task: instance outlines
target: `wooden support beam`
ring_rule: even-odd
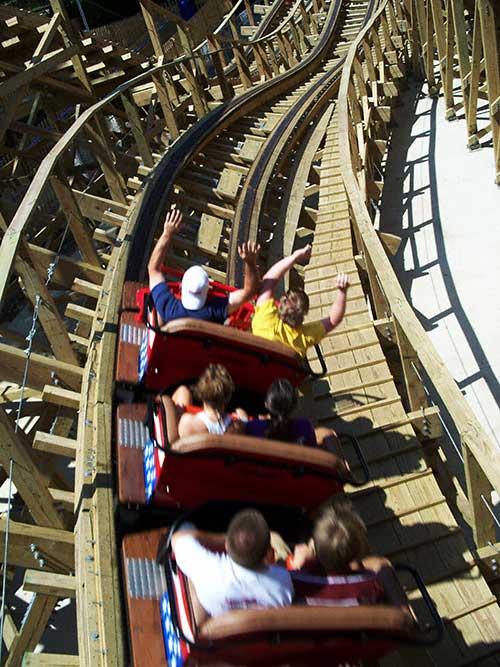
[[[78,656],[59,654],[37,653],[25,652],[23,660],[22,667],[80,667],[81,664]]]
[[[51,185],[67,220],[72,234],[81,253],[83,260],[88,263],[95,266],[102,266],[93,242],[92,233],[85,221],[73,192],[63,177],[53,174],[50,178]]]
[[[86,217],[97,222],[109,223],[121,226],[125,220],[128,214],[128,205],[116,201],[77,190],[73,190],[74,195],[79,209],[83,217]]]
[[[76,447],[77,441],[71,438],[63,437],[40,431],[37,431],[33,441],[33,448],[36,450],[40,450],[49,453],[66,456],[73,459],[76,458]]]
[[[394,323],[396,334],[396,338],[403,371],[404,380],[407,392],[407,396],[410,408],[413,411],[418,410],[426,406],[428,402],[424,387],[417,373],[422,374],[421,365],[417,353],[411,346],[403,329],[395,319]]]
[[[51,284],[67,288],[69,289],[76,277],[80,277],[97,284],[101,284],[106,272],[104,268],[95,266],[81,261],[75,260],[64,255],[59,255],[51,281]],[[48,267],[56,259],[56,253],[52,251],[34,244],[29,243],[28,246],[30,258],[33,265],[39,273],[46,273]]]
[[[44,281],[39,274],[23,256],[26,252],[18,253],[14,261],[14,269],[19,276],[26,295],[34,308],[38,308],[38,318],[55,356],[60,361],[79,366],[78,358],[73,349],[63,320],[51,295]],[[26,244],[22,240],[22,246],[26,249]]]
[[[28,88],[27,86],[19,86],[13,93],[8,102],[4,100],[3,106],[4,110],[3,116],[0,122],[0,141],[2,144],[6,132],[9,128],[19,112],[19,108]]]
[[[61,22],[61,15],[59,12],[55,12],[47,26],[35,50],[31,59],[31,63],[34,64],[38,63],[46,53],[58,29]]]
[[[46,560],[45,568],[49,571],[63,571],[68,572],[74,570],[74,535],[73,531],[42,527],[30,524],[25,524],[11,520],[9,526],[9,545],[7,563],[26,568],[34,568],[38,564],[30,545],[34,545],[34,550],[38,551],[41,558]],[[0,549],[4,552],[6,525],[6,519],[0,517]]]
[[[65,490],[54,488],[48,488],[56,507],[72,513],[74,512],[74,507],[75,497],[73,492]]]
[[[59,361],[54,358],[32,353],[30,357],[27,385],[32,388],[42,390],[45,386],[50,384],[56,379],[75,391],[80,389],[83,373],[83,369],[74,365]],[[0,343],[0,365],[3,379],[22,385],[26,358],[25,352],[11,346]]]
[[[42,395],[42,400],[49,403],[59,406],[64,406],[78,411],[80,404],[80,394],[77,392],[65,389],[52,385],[44,385]]]
[[[128,118],[129,123],[137,148],[138,152],[142,159],[144,165],[148,167],[153,167],[154,163],[152,152],[144,131],[139,113],[136,106],[127,93],[123,93],[121,96],[122,103]]]
[[[35,594],[29,606],[20,629],[12,643],[8,656],[5,663],[5,667],[19,667],[25,652],[34,650],[46,628],[48,622],[58,600],[57,596],[51,596]]]
[[[0,98],[6,99],[10,95],[23,86],[30,84],[33,79],[47,73],[55,70],[57,66],[66,61],[76,54],[79,49],[79,45],[73,45],[66,48],[60,49],[45,57],[38,63],[33,65],[28,69],[23,69],[0,85]],[[4,68],[4,63],[0,60],[0,69],[8,69],[8,63],[6,68]]]
[[[11,419],[0,406],[0,462],[5,470],[9,470],[10,461],[13,460],[13,481],[23,500],[35,521],[38,525],[56,528],[63,528],[65,523],[55,507],[43,477],[39,471],[33,456],[32,450],[23,432],[15,432]]]
[[[50,573],[31,569],[25,571],[23,583],[23,589],[30,592],[62,598],[76,598],[76,580],[74,576],[55,573]]]
[[[69,303],[66,308],[65,313],[66,317],[69,317],[92,325],[95,315],[95,311],[91,309],[81,306],[77,304]]]
[[[470,518],[475,542],[478,547],[484,547],[490,542],[496,542],[496,535],[495,524],[492,516],[485,501],[491,505],[491,495],[492,487],[486,476],[469,448],[463,438],[462,447],[466,479],[467,495],[470,508]]]
[[[8,652],[9,652],[13,642],[17,635],[17,629],[15,624],[10,614],[5,610],[4,620],[3,633],[3,638]]]
[[[125,205],[127,204],[125,193],[125,186],[123,178],[116,168],[113,153],[108,148],[105,141],[102,136],[87,123],[84,127],[84,131],[89,137],[93,151],[100,166],[110,193],[113,199]]]

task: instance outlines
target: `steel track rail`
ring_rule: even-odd
[[[310,53],[298,64],[286,72],[247,91],[238,97],[214,109],[182,135],[157,165],[154,174],[143,195],[138,223],[132,241],[130,259],[127,269],[126,279],[140,281],[145,280],[146,268],[145,259],[150,253],[155,234],[164,212],[174,184],[182,170],[211,139],[242,117],[274,98],[278,92],[284,92],[292,90],[308,76],[324,58],[325,49],[329,48],[337,19],[345,0],[336,0],[330,7],[320,39]]]
[[[265,192],[270,180],[284,158],[306,128],[312,117],[322,109],[331,97],[340,80],[346,57],[343,57],[331,71],[327,71],[282,117],[262,148],[247,177],[239,199],[232,230],[228,262],[229,268],[228,280],[233,284],[242,278],[242,267],[237,252],[238,245],[249,240],[257,240],[259,218],[265,201]],[[370,0],[361,30],[369,22],[375,10],[376,0]],[[322,51],[326,51],[334,38],[334,35],[324,35]],[[335,20],[339,19],[337,13]]]

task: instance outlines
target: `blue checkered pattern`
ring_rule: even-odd
[[[166,591],[160,601],[160,609],[165,650],[167,658],[168,667],[183,667],[185,661],[182,649],[181,641],[177,631],[172,622],[171,617],[170,602]]]
[[[150,501],[155,489],[157,479],[156,477],[155,454],[155,449],[152,440],[149,438],[143,450],[143,458],[144,480],[146,500],[148,502]]]
[[[143,335],[142,340],[139,351],[138,360],[138,374],[139,382],[141,382],[146,372],[148,364],[148,331],[146,330]]]

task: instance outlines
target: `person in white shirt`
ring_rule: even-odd
[[[181,529],[172,536],[172,546],[178,567],[192,582],[200,603],[209,616],[215,616],[234,609],[253,607],[274,607],[287,606],[292,603],[293,587],[290,574],[284,567],[269,564],[272,557],[271,536],[269,528],[261,513],[253,509],[247,509],[237,513],[231,521],[226,534],[207,533],[194,529]],[[225,554],[215,551],[225,549]]]

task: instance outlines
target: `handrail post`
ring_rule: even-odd
[[[489,508],[485,501],[490,503],[492,487],[487,478],[471,451],[467,445],[467,437],[462,436],[462,449],[463,453],[466,482],[466,488],[470,511],[470,521],[475,543],[478,548],[485,546],[490,542],[496,543],[496,535],[494,519]]]

